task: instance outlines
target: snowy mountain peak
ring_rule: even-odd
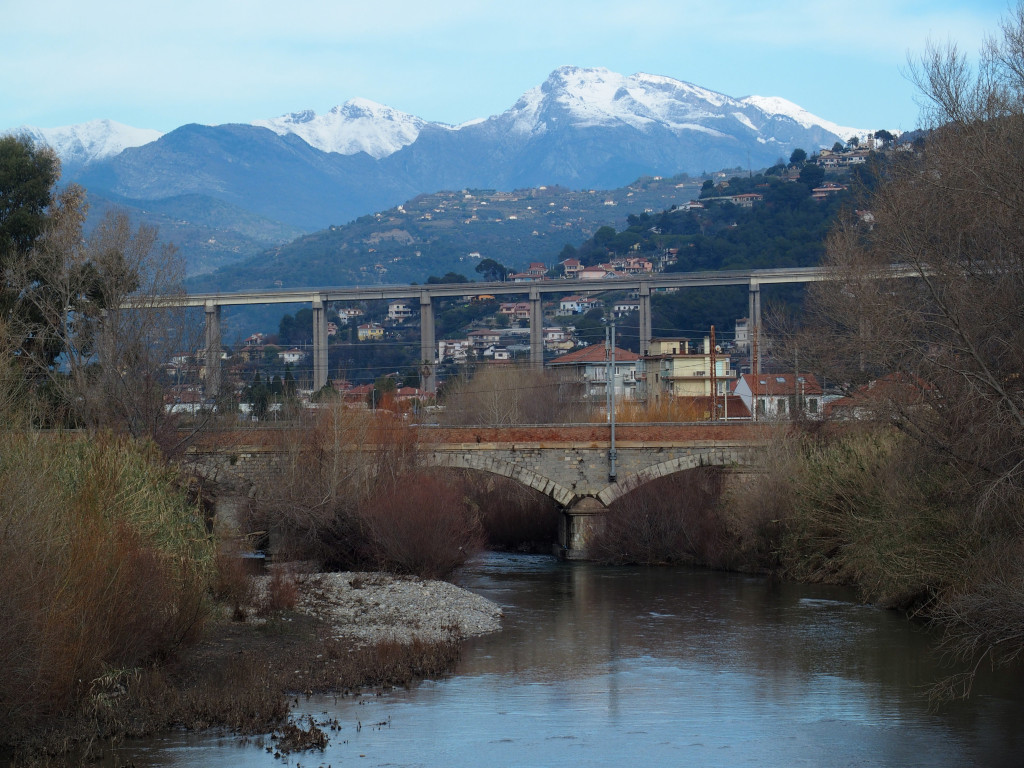
[[[280,135],[294,134],[321,151],[348,155],[364,152],[377,159],[385,157],[414,142],[427,121],[366,99],[356,98],[334,107],[325,115],[318,115],[310,109],[273,119],[256,121],[253,125],[267,128]]]
[[[577,127],[604,125],[627,125],[641,130],[659,124],[674,130],[715,130],[706,126],[698,127],[698,123],[719,115],[723,107],[742,109],[743,105],[735,99],[697,86],[667,77],[642,73],[627,76],[602,68],[584,68],[568,66],[555,70],[543,84],[526,93],[506,115],[514,116],[515,129],[520,132],[535,133],[546,129],[551,120],[568,119]]]
[[[588,127],[629,127],[645,132],[660,129],[676,134],[697,133],[718,137],[746,135],[764,144],[785,143],[790,132],[785,125],[820,131],[823,138],[829,135],[845,140],[852,135],[863,135],[865,131],[841,126],[819,118],[782,98],[750,97],[739,99],[670,77],[641,73],[626,76],[606,69],[565,66],[556,70],[540,85],[525,93],[513,107],[497,118],[506,123],[512,132],[525,135],[538,135],[559,126]]]
[[[814,115],[801,107],[781,97],[766,97],[751,95],[740,101],[755,106],[770,115],[777,115],[789,117],[805,128],[819,126],[838,136],[845,141],[853,136],[863,137],[870,133],[869,129],[846,127],[842,126]]]
[[[117,155],[127,148],[142,146],[158,139],[163,135],[160,131],[136,128],[105,119],[73,125],[51,128],[38,128],[30,126],[24,126],[12,132],[19,135],[27,135],[37,142],[53,148],[65,165],[83,165]]]

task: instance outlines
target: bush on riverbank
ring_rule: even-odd
[[[1024,545],[1014,509],[981,516],[970,486],[959,479],[952,465],[942,463],[896,429],[877,426],[832,426],[809,433],[792,432],[773,441],[773,450],[765,455],[765,474],[735,490],[723,504],[723,512],[742,558],[753,564],[772,567],[787,578],[853,585],[867,602],[907,610],[944,628],[946,649],[963,660],[975,662],[988,655],[996,662],[1008,662],[1024,654]],[[945,681],[944,696],[968,691],[970,675]]]
[[[427,578],[441,578],[449,574],[482,549],[484,538],[479,520],[467,503],[463,485],[454,478],[446,478],[436,473],[414,471],[403,475],[368,499],[359,512],[368,540],[367,547],[378,569],[400,574],[411,574]]]
[[[727,505],[730,528],[747,546],[747,553],[772,552],[775,566],[786,576],[802,580],[857,585],[866,600],[890,607],[913,608],[928,605],[964,577],[974,558],[972,552],[984,547],[978,528],[964,519],[962,499],[953,477],[942,468],[922,462],[914,446],[896,431],[877,428],[848,428],[807,433],[792,432],[773,441],[773,450],[766,455],[765,473],[736,491]]]
[[[363,570],[384,569],[431,578],[443,577],[470,558],[482,545],[479,519],[466,498],[462,482],[457,476],[424,471],[417,466],[416,431],[400,420],[334,404],[317,412],[310,428],[292,433],[289,444],[282,446],[285,458],[277,472],[261,480],[256,495],[256,508],[247,524],[250,531],[270,531],[275,554],[286,559],[312,560],[325,570]]]
[[[612,503],[594,533],[588,546],[591,557],[598,561],[613,564],[692,564],[719,566],[723,564],[727,553],[725,525],[718,512],[717,504],[722,485],[721,472],[711,468],[700,468],[660,478],[643,485]]]
[[[88,439],[36,436],[5,432],[0,457],[0,601],[0,650],[6,666],[0,680],[0,720],[6,724],[3,741],[16,741],[28,731],[96,697],[97,685],[115,670],[131,668],[167,654],[196,636],[208,609],[207,592],[213,568],[213,549],[200,511],[185,498],[153,446],[103,434]]]

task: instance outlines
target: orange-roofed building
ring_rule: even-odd
[[[587,401],[604,402],[607,396],[610,363],[604,344],[594,344],[560,356],[549,362],[548,367],[555,372],[560,384],[561,393],[567,398]],[[615,348],[613,393],[616,399],[634,399],[636,388],[636,366],[639,356],[633,351]]]

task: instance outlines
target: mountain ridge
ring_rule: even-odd
[[[458,131],[505,115],[536,98],[537,94],[561,91],[575,97],[584,104],[596,104],[594,100],[579,99],[579,90],[587,87],[593,96],[602,84],[612,86],[614,95],[634,95],[636,85],[649,85],[655,90],[667,88],[692,94],[710,103],[752,106],[768,115],[792,118],[806,128],[818,126],[844,138],[866,133],[865,129],[843,127],[809,112],[782,97],[749,96],[737,99],[691,83],[666,76],[640,72],[627,77],[600,67],[562,66],[551,73],[545,82],[526,92],[506,112],[453,125],[424,119],[362,97],[352,98],[322,114],[306,109],[272,118],[265,118],[237,124],[268,128],[281,136],[294,134],[316,148],[329,153],[354,154],[363,151],[376,159],[381,159],[415,142],[421,130],[427,126],[452,131]],[[63,161],[76,166],[107,159],[127,149],[146,145],[167,134],[161,131],[128,126],[108,118],[60,127],[46,128],[24,125],[10,132],[23,133],[54,148]],[[605,115],[628,121],[633,112],[610,109],[610,101],[605,101]],[[577,80],[575,94],[567,81],[574,76]],[[224,123],[214,127],[226,127],[237,123]],[[564,86],[560,89],[554,87],[560,80]],[[656,118],[641,118],[655,123]]]
[[[847,139],[831,124],[780,98],[749,97],[738,99],[668,77],[643,73],[625,76],[603,68],[561,67],[500,114],[454,126],[424,120],[365,99],[353,99],[321,117],[309,110],[254,124],[184,125],[145,143],[90,162],[65,161],[65,181],[83,184],[99,210],[116,204],[145,221],[159,225],[171,224],[190,274],[206,272],[288,242],[268,240],[275,233],[314,232],[401,204],[419,194],[468,188],[509,190],[559,185],[578,190],[616,189],[643,177],[703,174],[724,169],[760,169],[786,159],[796,147],[811,152]],[[113,146],[96,140],[89,145],[97,151]]]

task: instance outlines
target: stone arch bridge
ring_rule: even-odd
[[[746,422],[700,424],[635,424],[617,426],[613,465],[609,425],[561,425],[522,427],[414,427],[419,460],[423,465],[480,471],[511,478],[552,498],[561,510],[558,550],[569,559],[585,558],[588,535],[607,507],[619,497],[657,478],[703,466],[721,467],[733,473],[743,473],[768,440],[764,427]],[[279,429],[222,431],[194,446],[189,453],[206,472],[253,483],[283,456]],[[348,446],[345,450],[372,450],[373,446]]]

